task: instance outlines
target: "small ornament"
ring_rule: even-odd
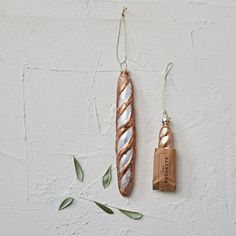
[[[164,81],[162,96],[162,104],[163,114],[162,123],[162,127],[159,134],[159,141],[158,148],[155,149],[154,157],[153,178],[153,190],[168,191],[176,191],[176,152],[173,146],[173,134],[170,128],[170,118],[166,110],[165,103],[166,81],[169,73],[173,66],[171,62],[167,66],[165,74]]]
[[[121,68],[117,86],[116,114],[116,161],[118,181],[118,185],[121,195],[125,196],[129,196],[131,192],[133,185],[134,179],[135,157],[136,152],[135,149],[136,138],[135,125],[134,100],[133,88],[133,84],[131,79],[130,74],[127,69],[127,53],[126,38],[125,17],[125,13],[128,9],[124,7],[120,21],[118,37],[117,42],[117,48],[116,52],[117,58]],[[125,56],[123,61],[120,60],[119,55],[119,46],[120,42],[121,30],[123,24],[124,35],[125,51]]]

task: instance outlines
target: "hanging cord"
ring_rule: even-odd
[[[125,71],[127,68],[127,48],[126,31],[125,14],[126,13],[128,8],[126,7],[124,7],[122,13],[122,15],[119,22],[119,28],[117,42],[116,50],[116,54],[117,60],[120,65],[121,71]],[[125,53],[124,58],[122,61],[119,57],[119,48],[120,44],[121,32],[122,24],[123,26],[123,32],[125,48]]]
[[[167,65],[163,79],[163,83],[162,96],[162,103],[163,117],[163,121],[169,121],[170,119],[170,118],[166,109],[166,81],[168,76],[170,72],[173,67],[173,63],[171,62]]]

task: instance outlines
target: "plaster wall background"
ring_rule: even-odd
[[[211,236],[236,235],[236,98],[235,88],[236,84],[236,0],[131,0],[127,1],[109,0],[0,0],[0,195],[0,236],[45,236],[49,235],[124,236],[181,236],[196,235]],[[113,169],[113,179],[110,187],[103,191],[101,176],[111,163],[115,166],[114,140],[115,130],[115,94],[119,68],[115,55],[116,40],[120,15],[124,4],[128,7],[127,19],[129,68],[132,73],[135,88],[137,131],[137,156],[135,186],[131,198],[125,199],[120,196],[117,189],[116,173]],[[167,106],[171,115],[177,153],[177,193],[153,192],[151,187],[153,155],[161,122],[161,79],[166,66],[171,61],[175,64],[168,81],[167,92]],[[90,202],[77,198],[79,194],[90,199],[127,209],[141,212],[146,216],[140,221],[131,220],[118,212],[113,216],[107,215]],[[71,154],[76,154],[85,172],[84,183],[79,183],[75,177],[73,163]],[[60,203],[65,197],[72,195],[76,200],[71,207],[63,211],[56,211]]]

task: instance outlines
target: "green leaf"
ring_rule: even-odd
[[[112,167],[110,164],[110,166],[104,175],[102,180],[104,189],[108,187],[111,181],[112,177]]]
[[[74,199],[71,197],[69,197],[64,200],[63,201],[60,205],[58,210],[61,210],[67,208],[68,206],[72,204]]]
[[[99,207],[105,212],[109,214],[114,214],[114,213],[111,209],[104,205],[98,202],[94,201],[95,204]]]
[[[137,212],[129,211],[121,209],[118,210],[120,211],[124,214],[130,218],[137,220],[141,219],[143,216],[141,213]]]
[[[84,173],[78,160],[74,157],[74,163],[76,175],[79,181],[82,182],[84,177]]]

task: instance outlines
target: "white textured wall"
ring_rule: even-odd
[[[229,236],[236,235],[236,106],[236,43],[236,0],[132,0],[126,1],[110,0],[0,0],[0,187],[0,236],[92,235],[103,236],[123,235],[136,236],[146,235],[157,236],[222,235]],[[115,93],[119,69],[115,55],[115,48],[119,17],[125,3],[129,9],[127,16],[129,61],[129,68],[133,76],[135,87],[137,130],[137,160],[135,186],[132,196],[128,199],[123,198],[118,194],[115,170],[112,183],[107,190],[103,190],[100,177],[111,163],[115,163],[114,143],[115,125]],[[177,153],[177,193],[154,192],[151,187],[153,154],[161,121],[160,93],[161,85],[161,77],[166,65],[170,60],[176,65],[169,79],[167,97],[169,111],[172,117]],[[58,206],[65,197],[71,195],[75,197],[83,190],[83,196],[105,203],[144,213],[145,217],[140,221],[134,221],[117,212],[112,216],[107,215],[90,202],[78,199],[73,206],[61,212],[57,211]],[[79,183],[75,178],[72,159],[67,153],[76,153],[85,171],[84,183]]]

